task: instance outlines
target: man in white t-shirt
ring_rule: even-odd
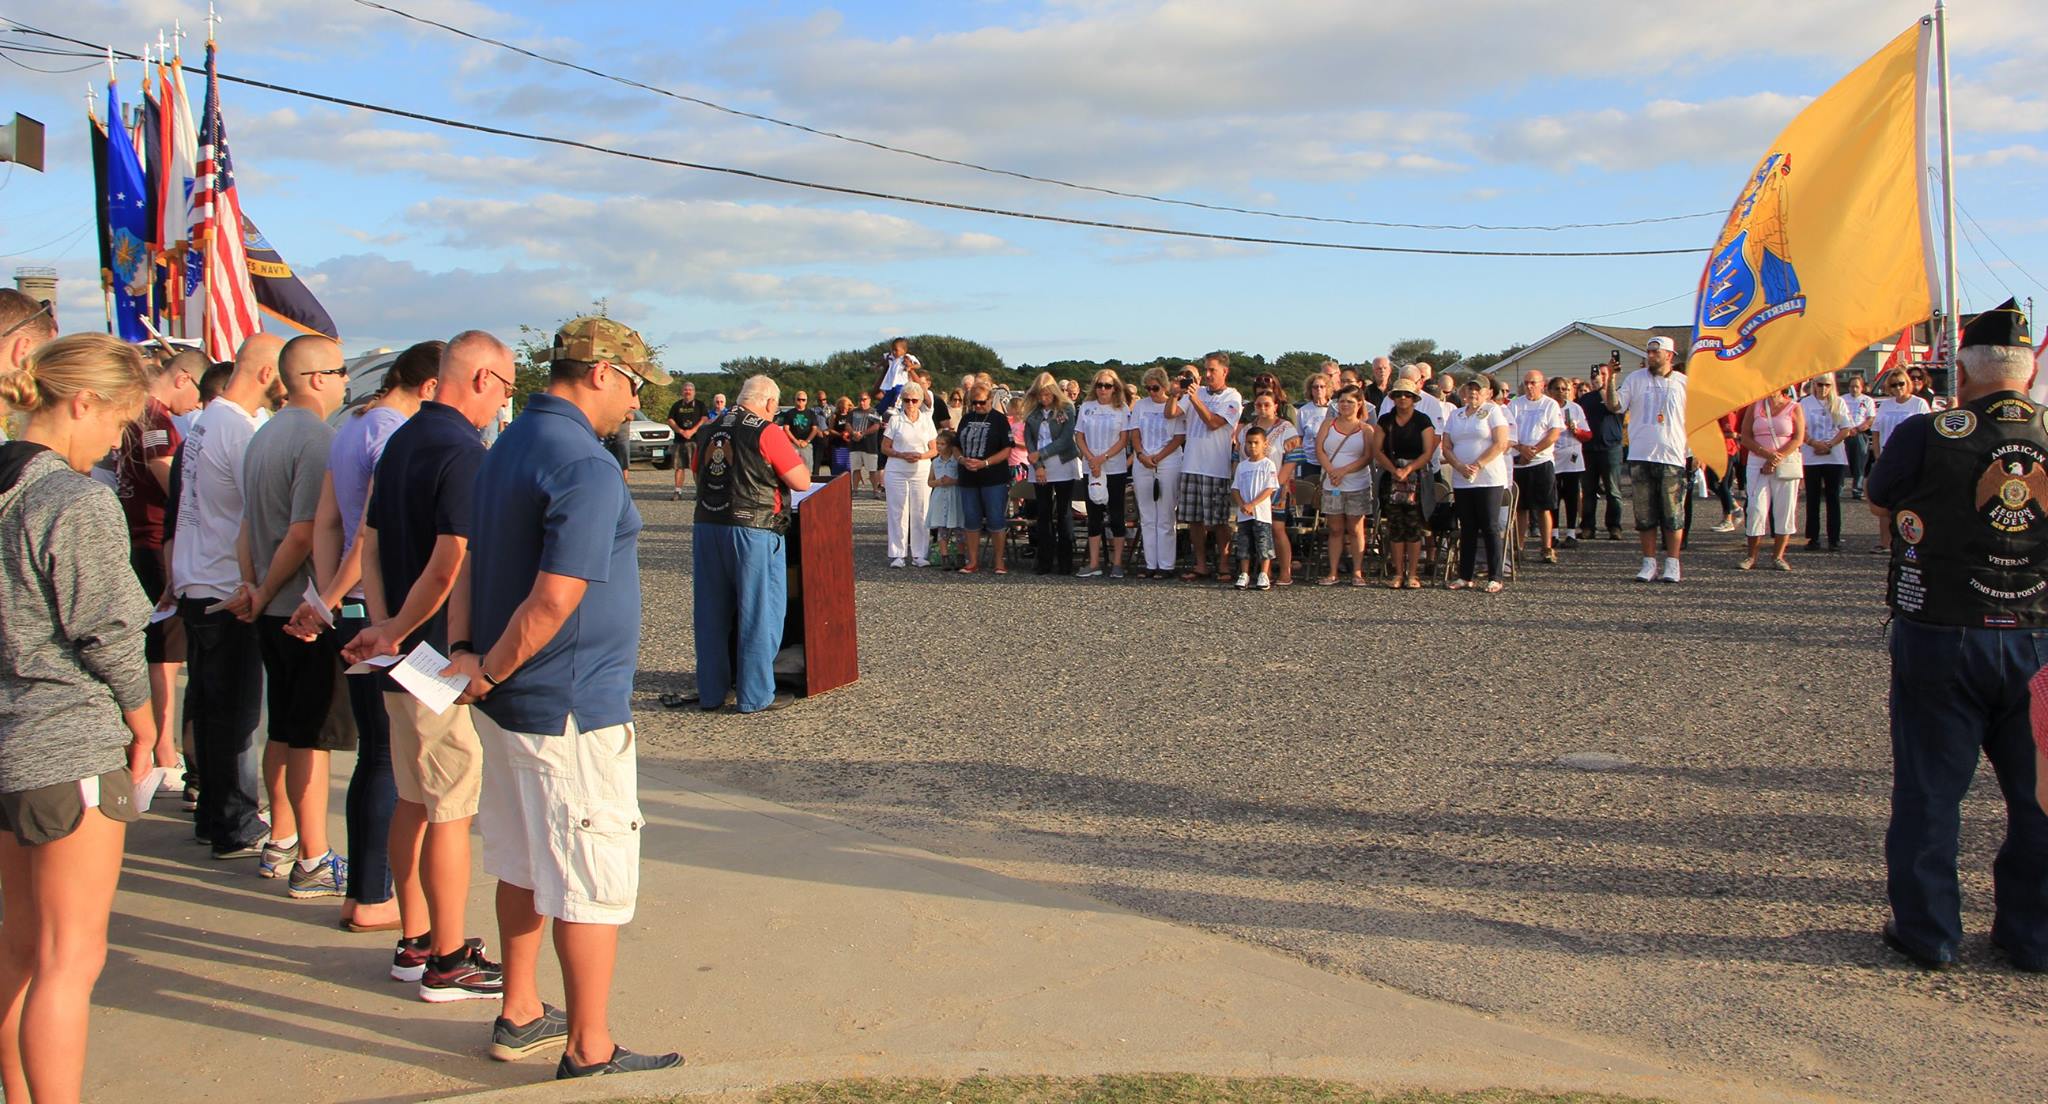
[[[1626,419],[1628,459],[1636,527],[1644,559],[1636,580],[1678,583],[1681,577],[1679,556],[1684,534],[1687,444],[1685,422],[1688,378],[1676,371],[1675,346],[1671,339],[1659,336],[1649,340],[1645,366],[1617,384],[1611,365],[1601,370],[1602,398],[1608,408]],[[1657,558],[1658,533],[1662,532],[1665,555],[1660,575]]]
[[[271,397],[280,387],[278,363],[283,341],[261,333],[247,340],[237,354],[234,370],[221,394],[206,406],[180,449],[181,484],[177,526],[171,549],[172,581],[188,637],[188,709],[198,755],[199,799],[195,816],[197,837],[211,845],[216,860],[259,855],[266,831],[258,816],[257,774],[248,755],[259,715],[263,671],[255,626],[238,617],[251,607],[236,549],[244,521],[244,455],[257,429],[267,421]]]
[[[1544,393],[1545,376],[1534,368],[1522,374],[1522,393],[1510,402],[1508,410],[1513,432],[1510,454],[1518,494],[1515,539],[1519,543],[1524,534],[1534,531],[1541,537],[1542,562],[1556,564],[1557,557],[1553,542],[1555,515],[1558,503],[1554,448],[1566,425],[1562,409],[1556,401]]]
[[[1217,549],[1217,576],[1229,574],[1233,505],[1231,501],[1232,452],[1244,405],[1241,393],[1228,386],[1229,360],[1226,353],[1214,352],[1205,356],[1200,385],[1196,383],[1193,364],[1184,366],[1171,385],[1166,415],[1171,419],[1185,413],[1187,430],[1178,517],[1187,525],[1193,550],[1193,569],[1184,579],[1192,581],[1208,577],[1208,542],[1213,539]]]

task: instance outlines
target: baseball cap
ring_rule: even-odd
[[[606,361],[630,369],[644,377],[649,365],[649,355],[644,341],[636,331],[620,322],[601,316],[585,316],[568,321],[556,333],[547,360],[570,360],[588,362]]]
[[[1650,339],[1647,344],[1646,351],[1654,351],[1661,350],[1669,352],[1675,352],[1675,344],[1669,337],[1657,336]]]

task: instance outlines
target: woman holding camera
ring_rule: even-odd
[[[0,1089],[8,1100],[71,1104],[81,1096],[91,993],[105,961],[108,926],[128,823],[136,820],[136,783],[146,777],[157,738],[142,639],[152,608],[128,562],[128,528],[116,496],[86,474],[141,413],[147,391],[142,358],[134,348],[109,335],[75,334],[41,345],[22,367],[0,375],[0,400],[28,416],[20,439],[0,446],[0,696],[0,939]]]
[[[1073,574],[1073,524],[1072,507],[1076,483],[1083,476],[1083,466],[1075,440],[1076,421],[1074,404],[1049,372],[1040,374],[1029,391],[1035,402],[1025,416],[1023,440],[1028,451],[1027,458],[1036,487],[1033,541],[1036,574],[1043,575],[1056,570],[1064,574]]]
[[[1149,368],[1142,377],[1143,397],[1131,407],[1130,419],[1134,487],[1138,506],[1142,551],[1145,561],[1144,578],[1170,578],[1177,561],[1176,513],[1186,434],[1186,414],[1168,417],[1166,397],[1169,377],[1163,367]]]

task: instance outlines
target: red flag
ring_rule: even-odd
[[[1894,369],[1902,366],[1912,347],[1913,327],[1908,325],[1898,336],[1878,375],[1880,379]]]
[[[247,264],[241,214],[220,107],[215,44],[207,42],[207,86],[194,183],[194,206],[201,212],[198,246],[203,250],[206,293],[206,311],[204,341],[206,355],[216,361],[232,360],[242,343],[258,330],[257,304]]]

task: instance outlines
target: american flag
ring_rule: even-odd
[[[204,347],[207,357],[216,361],[232,360],[242,343],[258,330],[257,304],[247,264],[239,203],[220,107],[215,44],[209,40],[206,54],[207,88],[200,132],[192,198],[197,217],[195,246],[203,252],[206,295]]]

